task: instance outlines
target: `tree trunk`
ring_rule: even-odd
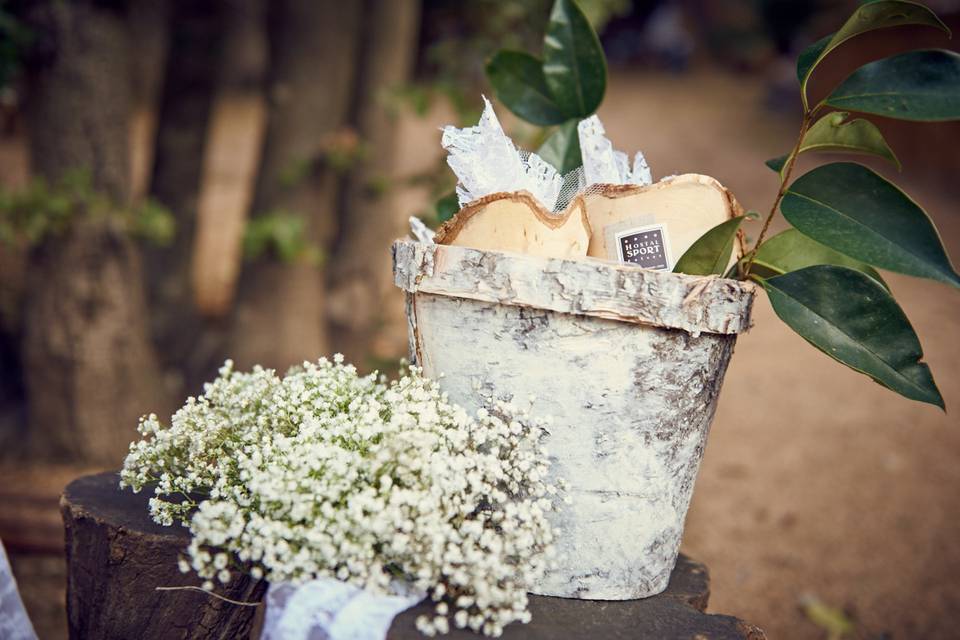
[[[350,360],[359,364],[371,355],[379,359],[399,355],[389,353],[389,348],[375,344],[375,333],[389,318],[402,327],[402,302],[391,282],[390,243],[404,232],[406,216],[396,207],[390,181],[395,178],[396,110],[389,103],[390,93],[408,80],[415,57],[420,11],[420,0],[368,0],[365,4],[360,76],[361,82],[357,90],[356,126],[367,153],[358,167],[350,174],[341,214],[341,235],[332,269],[328,311],[334,345]]]
[[[194,304],[201,315],[211,320],[223,319],[232,310],[243,259],[243,237],[252,202],[266,119],[266,108],[263,93],[267,63],[266,6],[261,0],[230,0],[223,52],[223,63],[218,73],[218,85],[214,98],[204,157],[202,186],[197,207],[197,224],[194,239],[190,278]]]
[[[169,209],[176,220],[176,234],[171,246],[146,248],[145,259],[153,336],[165,369],[183,375],[188,383],[193,381],[198,370],[208,374],[204,354],[207,350],[198,347],[198,343],[205,334],[203,322],[194,309],[189,284],[190,263],[193,244],[205,146],[223,39],[224,5],[221,1],[174,0],[172,10],[173,29],[156,137],[156,150],[150,188],[151,196]]]
[[[163,408],[154,357],[148,337],[139,253],[127,233],[109,219],[94,219],[78,212],[68,232],[44,240],[30,255],[23,341],[23,355],[32,443],[38,454],[91,463],[117,465],[134,436],[138,415]],[[50,1],[31,7],[44,51],[31,60],[26,110],[33,172],[54,183],[78,168],[89,171],[94,187],[125,207],[129,197],[129,54],[123,15],[108,6],[92,3]]]
[[[360,4],[330,0],[287,0],[270,4],[269,25],[271,62],[268,89],[268,123],[253,209],[256,217],[282,211],[305,217],[308,241],[325,248],[334,229],[339,177],[324,161],[325,145],[345,122],[351,96]],[[231,344],[233,356],[242,367],[256,362],[280,369],[325,354],[328,348],[324,314],[324,276],[321,267],[301,261],[287,265],[271,257],[244,266]]]
[[[137,45],[132,52],[132,108],[130,128],[131,180],[130,190],[134,200],[139,200],[147,193],[155,151],[155,142],[160,97],[162,89],[170,39],[171,3],[167,0],[129,0],[127,20],[130,38]]]
[[[156,590],[160,587],[199,586],[200,580],[194,575],[183,575],[178,568],[178,559],[190,542],[189,531],[181,526],[162,527],[153,522],[148,514],[149,489],[136,495],[129,489],[120,490],[118,474],[110,472],[79,478],[67,486],[60,504],[66,535],[67,575],[67,616],[71,638],[190,639],[231,639],[249,637],[256,608],[227,602],[195,590]],[[259,602],[267,585],[240,574],[226,586],[217,589],[224,597],[240,602]]]

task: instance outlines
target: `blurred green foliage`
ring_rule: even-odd
[[[246,225],[243,245],[245,258],[252,260],[268,256],[285,263],[305,262],[312,265],[320,265],[324,257],[323,251],[307,239],[306,219],[302,216],[285,210],[277,210],[252,218]]]
[[[78,216],[107,219],[119,222],[131,235],[160,246],[168,246],[175,234],[175,220],[169,211],[157,202],[149,200],[130,206],[119,206],[107,196],[93,188],[89,172],[78,169],[69,173],[54,186],[41,178],[35,178],[24,188],[16,190],[0,190],[0,242],[29,246],[34,246],[47,238],[67,231]]]
[[[20,68],[22,53],[25,47],[29,45],[33,38],[32,32],[19,21],[6,9],[0,3],[0,90],[12,82]]]

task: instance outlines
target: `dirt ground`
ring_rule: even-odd
[[[800,612],[800,599],[811,596],[848,613],[863,638],[954,638],[960,631],[960,566],[958,497],[960,490],[960,423],[953,412],[960,408],[960,295],[942,285],[891,275],[887,279],[918,332],[951,414],[900,398],[821,355],[779,322],[762,296],[755,308],[755,327],[740,340],[727,376],[687,524],[683,551],[709,565],[714,582],[710,610],[739,616],[765,629],[771,638],[823,639],[827,633]],[[719,72],[680,76],[643,75],[615,76],[600,114],[616,147],[629,152],[642,148],[656,177],[683,172],[709,173],[731,188],[746,208],[768,210],[778,184],[762,162],[789,149],[795,129],[793,118],[766,111],[762,82]],[[960,190],[956,184],[938,187],[907,171],[907,190],[932,214],[952,255],[960,257],[960,216],[955,203]],[[450,120],[440,109],[428,118],[401,121],[403,173],[428,167],[440,151],[438,126]],[[59,635],[61,611],[30,581],[22,580],[24,595],[46,638]],[[41,578],[57,570],[48,563],[21,558],[16,570]],[[424,207],[423,192],[403,192],[400,203],[412,213]]]

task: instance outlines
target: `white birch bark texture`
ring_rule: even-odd
[[[458,403],[473,412],[495,397],[525,404],[532,395],[534,413],[554,418],[545,445],[551,460],[551,475],[566,482],[569,501],[551,514],[552,524],[558,530],[556,566],[531,590],[538,594],[582,599],[621,600],[652,596],[665,590],[677,557],[686,513],[722,382],[738,334],[748,329],[755,288],[751,283],[646,270],[605,261],[553,259],[400,240],[393,245],[395,283],[406,292],[411,358]]]

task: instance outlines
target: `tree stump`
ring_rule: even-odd
[[[708,568],[681,554],[671,575],[668,589],[659,595],[637,600],[614,601],[580,600],[530,595],[531,624],[511,624],[505,628],[502,638],[506,640],[593,640],[767,640],[762,630],[749,623],[731,616],[705,613],[710,593]],[[391,628],[386,640],[419,640],[424,637],[415,627],[415,620],[420,615],[431,616],[434,603],[424,602],[398,615]],[[454,640],[476,639],[480,636],[465,630],[455,630],[443,638]]]
[[[232,604],[197,591],[157,591],[156,587],[200,585],[196,574],[181,574],[178,568],[178,557],[190,542],[189,530],[180,526],[164,527],[152,522],[148,512],[149,492],[134,493],[129,490],[119,490],[119,474],[110,472],[78,478],[67,486],[60,503],[65,530],[68,575],[67,594],[68,627],[71,638],[124,639],[230,639],[248,637],[257,608]],[[227,588],[218,588],[218,593],[233,600],[244,602],[260,602],[267,584],[244,576],[234,580]]]
[[[155,591],[158,586],[198,585],[196,575],[179,573],[177,559],[190,540],[188,530],[179,526],[163,527],[154,523],[148,515],[149,490],[136,494],[129,490],[119,490],[117,473],[103,473],[79,478],[68,485],[60,502],[65,526],[68,573],[67,607],[70,638],[141,640],[199,638],[247,638],[252,631],[255,608],[231,604],[196,591]],[[766,640],[763,631],[735,617],[704,613],[710,596],[708,568],[681,555],[665,592],[647,599],[624,601],[597,601],[531,596],[530,604],[533,620],[529,625],[511,624],[505,630],[502,638],[520,640],[583,640],[599,638],[610,640]],[[415,627],[416,617],[433,613],[432,603],[426,601],[398,615],[388,633],[387,640],[422,640],[423,636]],[[257,602],[263,597],[267,584],[243,577],[217,592],[236,601]],[[453,630],[447,637],[453,640],[482,637],[464,630]]]

